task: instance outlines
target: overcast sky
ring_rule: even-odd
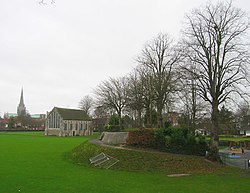
[[[177,40],[185,14],[205,3],[204,0],[177,0],[171,1],[161,0],[56,0],[56,4],[50,4],[50,0],[44,0],[49,5],[40,5],[37,0],[0,0],[0,64],[1,68],[0,81],[0,115],[9,112],[15,113],[20,97],[22,86],[24,90],[24,100],[27,110],[32,114],[49,112],[54,106],[63,107],[78,107],[78,103],[82,97],[88,94],[92,94],[97,85],[110,77],[119,77],[131,72],[136,65],[134,59],[140,52],[144,44],[161,32],[167,33]],[[248,12],[250,11],[250,0],[234,0],[234,5]]]

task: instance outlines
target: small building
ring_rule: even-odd
[[[64,136],[79,136],[92,135],[91,121],[89,117],[83,110],[73,109],[62,108],[54,107],[51,112],[48,113],[45,124],[45,135]]]
[[[250,126],[248,125],[240,128],[238,128],[238,133],[243,136],[250,137]]]
[[[212,133],[207,129],[196,129],[195,132],[196,136],[197,134],[205,136],[207,135],[210,135]]]
[[[4,129],[5,128],[5,124],[4,119],[0,117],[0,129]]]

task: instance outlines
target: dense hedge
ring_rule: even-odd
[[[133,131],[129,132],[129,135],[127,141],[127,145],[131,146],[142,147],[148,147],[164,151],[175,153],[187,154],[196,155],[204,155],[208,148],[208,146],[204,137],[202,136],[196,136],[189,131],[188,129],[183,128],[179,128],[169,127],[171,128],[161,129],[142,129],[135,131]]]
[[[156,146],[159,149],[164,149],[169,152],[186,154],[197,155],[205,155],[205,153],[208,148],[206,141],[204,137],[199,135],[195,135],[185,128],[181,128],[169,127],[171,128],[163,129],[158,129],[155,133],[155,140],[157,141]]]
[[[140,130],[131,131],[129,132],[127,141],[127,145],[131,146],[142,147],[151,147],[155,144],[154,131],[153,129],[138,129]]]

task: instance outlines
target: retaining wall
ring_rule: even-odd
[[[103,132],[101,137],[101,141],[106,144],[110,144],[114,145],[125,144],[128,137],[128,132]]]

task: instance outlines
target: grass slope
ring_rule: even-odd
[[[244,192],[249,192],[250,189],[249,184],[249,174],[237,169],[227,168],[208,174],[196,174],[188,177],[174,178],[170,178],[163,174],[156,172],[143,172],[141,173],[115,170],[106,170],[89,167],[88,165],[82,165],[74,164],[67,159],[66,153],[71,151],[75,147],[89,139],[88,137],[70,137],[66,138],[54,137],[48,137],[42,136],[42,133],[0,133],[0,193],[13,193],[17,192],[26,193],[119,193],[163,193],[167,192],[176,193],[180,192],[193,193],[198,193],[202,192],[206,193],[215,192],[227,193]]]
[[[72,152],[72,158],[75,163],[86,165],[89,165],[89,158],[94,156],[99,153],[103,152],[107,154],[120,160],[112,169],[115,169],[127,171],[148,172],[155,172],[165,174],[181,174],[183,173],[188,174],[192,174],[211,173],[217,170],[219,167],[207,161],[202,157],[196,156],[180,155],[176,154],[164,153],[153,151],[139,151],[135,149],[123,149],[103,147],[86,142],[75,148]]]

